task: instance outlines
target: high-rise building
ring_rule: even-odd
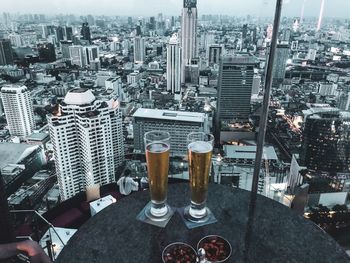
[[[12,46],[19,47],[23,46],[23,40],[20,34],[15,33],[11,33],[8,37],[9,38],[12,45]]]
[[[46,25],[41,25],[42,31],[42,38],[47,38],[49,34],[49,27]]]
[[[6,85],[1,90],[1,96],[7,123],[8,124],[11,136],[25,137],[31,134],[35,127],[33,107],[32,102],[30,97],[30,93],[26,86],[10,85]]]
[[[54,114],[47,116],[49,127],[51,141],[53,145],[56,168],[56,172],[58,180],[61,199],[65,200],[84,190],[86,186],[97,184],[101,185],[110,183],[115,181],[115,175],[116,169],[123,163],[124,155],[122,125],[121,113],[118,107],[118,103],[112,100],[107,102],[97,100],[90,90],[81,88],[75,88],[67,93],[63,103],[59,107],[58,111]]]
[[[255,74],[253,78],[252,91],[252,95],[256,95],[259,94],[261,81],[261,76],[257,74],[256,75]]]
[[[306,116],[305,127],[303,133],[303,157],[304,165],[313,170],[326,171],[333,173],[340,172],[350,172],[350,112],[339,112],[339,110],[333,108],[332,110],[315,112]]]
[[[72,40],[73,32],[73,31],[72,27],[70,27],[66,26],[65,29],[65,39],[68,40]]]
[[[156,28],[156,24],[155,17],[153,16],[151,17],[150,18],[150,22],[149,29],[151,30],[155,30]]]
[[[9,39],[0,39],[0,65],[4,65],[13,64],[13,55],[12,50],[11,43]]]
[[[55,30],[56,39],[59,46],[60,42],[60,41],[64,40],[64,28],[60,26],[58,26]]]
[[[207,116],[203,113],[191,112],[174,111],[140,108],[133,115],[134,148],[134,149],[144,153],[144,141],[143,137],[146,132],[154,130],[159,130],[169,132],[171,137],[171,154],[175,156],[185,156],[187,152],[187,141],[186,143],[187,135],[191,132],[209,132]]]
[[[219,64],[220,58],[222,54],[222,46],[217,44],[213,44],[209,46],[208,57],[209,66],[213,66],[215,64]]]
[[[218,99],[217,103],[216,126],[218,132],[220,129],[221,122],[229,122],[233,121],[248,120],[249,115],[254,73],[254,68],[257,62],[256,62],[255,58],[246,54],[238,54],[234,56],[223,56],[220,64],[218,86]]]
[[[85,57],[83,46],[79,45],[72,45],[74,46],[69,46],[69,49],[70,57],[72,65],[77,65],[81,67],[82,67],[86,66],[86,62]]]
[[[39,59],[43,62],[48,63],[56,61],[56,57],[55,48],[53,44],[51,43],[42,43],[37,45],[39,55]]]
[[[181,36],[182,58],[182,82],[185,82],[185,75],[186,66],[191,65],[191,59],[197,57],[197,20],[198,16],[197,11],[197,0],[184,0],[183,5],[182,13]]]
[[[136,36],[134,39],[134,62],[142,64],[144,62],[145,58],[145,39],[141,36]]]
[[[273,71],[272,75],[273,77],[273,83],[276,84],[283,82],[284,78],[285,78],[286,66],[289,55],[289,44],[286,42],[282,42],[276,45],[276,53],[274,58]]]
[[[84,56],[86,60],[86,62],[85,64],[89,65],[90,63],[90,62],[94,61],[99,58],[99,50],[97,46],[85,46],[84,48],[85,52]]]
[[[170,39],[168,44],[167,47],[167,90],[173,93],[182,91],[181,90],[181,49],[179,45],[179,42],[177,34],[174,34]]]
[[[64,59],[68,59],[70,58],[70,54],[69,47],[73,45],[73,42],[69,40],[65,41],[61,41],[61,46],[60,44],[62,56]]]
[[[88,41],[90,44],[91,42],[91,37],[90,28],[88,23],[83,23],[82,26],[81,31],[82,39]]]

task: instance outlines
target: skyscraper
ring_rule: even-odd
[[[134,62],[142,64],[144,62],[145,58],[145,39],[141,36],[136,36],[134,39]]]
[[[182,58],[182,77],[181,81],[185,83],[185,74],[186,66],[191,65],[191,59],[197,56],[197,16],[198,18],[197,9],[197,0],[184,0],[182,12],[181,36]]]
[[[4,65],[13,64],[13,57],[11,43],[9,39],[0,39],[0,65]]]
[[[276,84],[283,82],[284,78],[285,78],[286,66],[289,55],[289,46],[288,42],[282,42],[279,44],[277,44],[273,67],[273,83]]]
[[[350,116],[349,112],[340,112],[336,108],[328,111],[321,111],[313,113],[306,116],[305,127],[303,133],[303,158],[304,164],[307,168],[315,170],[333,172],[331,173],[342,172],[350,172]]]
[[[180,92],[181,88],[181,49],[179,45],[179,42],[177,34],[174,34],[170,39],[168,44],[167,47],[167,90],[173,93],[178,92]]]
[[[81,67],[82,67],[86,66],[86,62],[84,54],[83,46],[77,45],[72,45],[74,46],[69,46],[69,52],[72,65],[77,65]]]
[[[70,91],[66,96],[63,103],[59,107],[58,112],[47,116],[51,140],[53,145],[57,176],[58,180],[61,199],[65,200],[84,190],[86,186],[97,184],[107,184],[115,181],[115,173],[117,168],[122,164],[124,156],[122,125],[121,113],[116,102],[112,100],[107,102],[97,100],[90,90],[81,88],[77,88]]]
[[[39,55],[39,59],[43,62],[47,63],[56,61],[55,47],[54,46],[52,43],[42,43],[37,45]]]
[[[83,23],[82,26],[81,31],[82,39],[87,40],[90,44],[91,42],[91,37],[90,28],[88,23]]]
[[[209,66],[213,66],[215,64],[219,64],[219,61],[222,54],[222,46],[217,44],[213,44],[209,46],[208,57]]]
[[[66,40],[72,40],[73,32],[73,31],[72,27],[67,27],[66,25],[65,30],[65,34]]]
[[[60,26],[58,26],[55,30],[55,32],[58,46],[60,43],[60,41],[64,40],[64,28]]]
[[[94,59],[98,59],[99,55],[99,50],[97,46],[87,46],[85,47],[84,48],[85,52],[84,56],[86,61],[86,64],[89,65],[90,63],[91,62],[96,60]]]
[[[216,120],[216,127],[219,131],[221,122],[225,121],[229,122],[234,121],[247,120],[250,113],[250,105],[253,81],[254,73],[254,68],[256,64],[255,58],[246,54],[239,54],[234,56],[223,56],[221,60],[219,72],[218,93]]]
[[[10,85],[6,85],[1,90],[1,96],[7,123],[8,124],[11,136],[25,137],[31,134],[35,126],[33,109],[32,102],[30,97],[30,93],[26,86]]]
[[[61,50],[62,56],[64,59],[68,59],[70,58],[70,54],[69,47],[73,45],[73,42],[69,40],[65,41],[61,41]]]

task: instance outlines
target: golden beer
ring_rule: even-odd
[[[211,142],[201,141],[196,141],[189,144],[188,147],[189,174],[190,181],[191,201],[196,204],[201,204],[206,201],[207,191],[208,191],[209,175],[211,164],[212,150],[213,148]]]
[[[168,144],[160,142],[155,142],[147,145],[146,148],[146,157],[148,173],[149,185],[151,197],[152,202],[157,203],[162,203],[166,200],[167,194],[168,179],[169,163],[169,150],[170,148]]]

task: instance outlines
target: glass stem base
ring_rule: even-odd
[[[200,223],[205,222],[208,220],[208,211],[206,205],[206,203],[200,204],[196,204],[192,202],[191,203],[191,204],[184,209],[184,218],[192,222],[196,222]]]
[[[150,202],[146,207],[145,211],[145,215],[150,219],[154,221],[163,221],[167,220],[172,216],[171,209],[167,204],[166,202],[164,203],[158,204],[160,203],[156,203]]]

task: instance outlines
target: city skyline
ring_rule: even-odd
[[[181,9],[183,4],[181,0],[170,0],[166,1],[160,0],[140,1],[142,0],[120,1],[104,0],[97,7],[95,1],[91,0],[84,1],[84,5],[77,1],[75,2],[64,0],[50,0],[52,8],[48,8],[47,1],[39,0],[26,1],[22,0],[16,0],[9,3],[2,3],[2,8],[3,12],[18,13],[41,13],[53,15],[70,13],[80,15],[88,14],[97,15],[105,15],[109,16],[113,15],[150,16],[159,13],[163,13],[166,15],[180,15]],[[199,14],[216,14],[236,16],[244,16],[248,15],[260,17],[272,17],[274,13],[275,2],[268,0],[248,0],[243,2],[228,2],[224,0],[215,1],[215,4],[208,0],[202,0],[198,2],[198,10]],[[303,2],[305,2],[304,11],[304,17],[318,17],[321,4],[321,0],[285,0],[282,12],[282,16],[297,17],[301,15]],[[333,17],[344,18],[348,17],[348,11],[350,8],[350,1],[342,0],[325,1],[324,12],[324,17]]]
[[[93,0],[79,1],[57,0],[13,0],[2,5],[0,22],[0,262],[2,258],[1,244],[13,242],[12,236],[30,237],[33,245],[51,262],[70,262],[71,258],[85,262],[119,262],[137,248],[145,252],[126,260],[130,262],[172,262],[176,258],[161,248],[179,237],[192,235],[192,227],[202,226],[203,233],[220,226],[227,241],[234,245],[234,260],[253,262],[350,262],[350,163],[350,0],[248,0],[244,1],[174,0]],[[185,224],[180,227],[178,218],[170,223],[172,212],[179,213]],[[153,227],[165,227],[169,221],[171,228],[156,231]],[[7,226],[12,226],[7,237],[3,238]],[[145,190],[151,193],[145,206]],[[142,227],[143,222],[151,224],[152,228]],[[178,259],[185,259],[181,250]],[[305,224],[305,219],[316,224]]]

